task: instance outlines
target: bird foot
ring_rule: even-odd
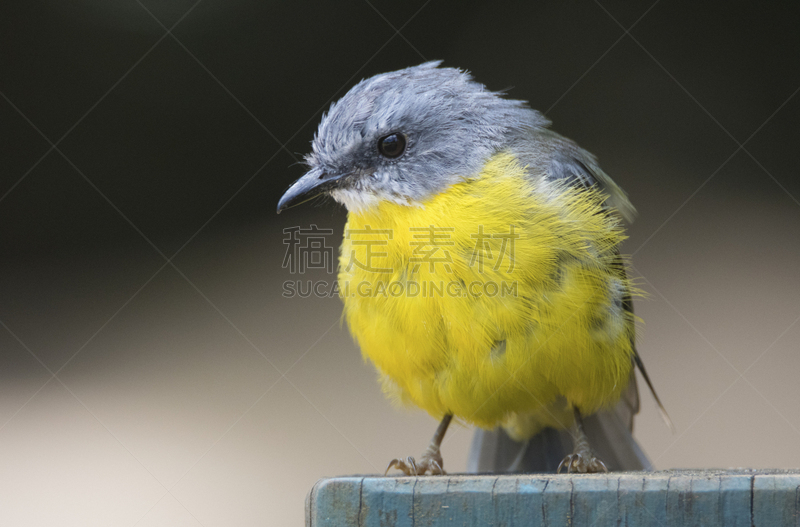
[[[567,473],[607,473],[608,469],[602,461],[594,456],[590,451],[584,454],[578,453],[570,454],[564,458],[558,466],[557,473],[561,473],[565,467]]]
[[[407,476],[420,476],[429,473],[432,475],[442,475],[446,474],[443,468],[443,462],[442,457],[438,449],[434,450],[428,448],[418,462],[414,458],[410,456],[404,459],[398,458],[392,460],[388,465],[385,474],[386,474],[393,468],[400,470]]]

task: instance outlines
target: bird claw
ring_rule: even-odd
[[[574,473],[608,473],[607,467],[601,460],[590,454],[586,456],[579,453],[574,453],[565,457],[558,466],[557,473],[562,473],[562,468],[566,468],[567,474]]]
[[[397,458],[390,461],[385,472],[385,476],[393,467],[403,472],[405,476],[420,476],[429,473],[432,475],[442,475],[446,474],[443,468],[443,461],[441,455],[437,452],[427,451],[421,458],[419,462],[410,456],[404,459]]]

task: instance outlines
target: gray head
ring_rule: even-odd
[[[310,170],[289,189],[280,200],[278,211],[326,191],[352,211],[387,200],[403,204],[414,205],[458,182],[477,174],[488,157],[508,144],[511,135],[548,125],[548,121],[521,101],[505,99],[502,94],[489,91],[465,72],[451,68],[439,68],[439,61],[371,77],[357,84],[324,115],[312,143],[312,152],[305,158]]]

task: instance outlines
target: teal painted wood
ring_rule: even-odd
[[[311,490],[306,503],[306,523],[308,527],[349,526],[372,527],[433,527],[445,525],[473,525],[503,527],[536,526],[646,526],[759,527],[800,526],[800,471],[754,470],[708,470],[616,473],[597,475],[535,475],[484,476],[458,475],[414,478],[408,477],[343,477],[320,480]]]
[[[800,525],[800,513],[798,513],[798,499],[800,487],[800,472],[791,475],[787,475],[780,479],[770,478],[763,476],[755,476],[751,486],[753,497],[753,516],[760,518],[768,518],[770,523],[763,523],[767,525]]]

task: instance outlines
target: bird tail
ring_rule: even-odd
[[[635,352],[633,356],[635,363],[643,377],[657,405],[661,417],[672,433],[675,433],[675,428],[665,408],[661,402],[650,379],[638,352]]]

